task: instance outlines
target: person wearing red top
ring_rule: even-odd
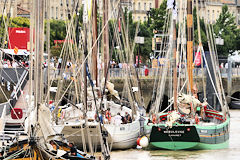
[[[108,119],[109,124],[111,121],[111,117],[110,108],[108,108],[106,112],[106,119]]]
[[[157,121],[156,116],[154,113],[152,116],[152,122],[154,125]]]

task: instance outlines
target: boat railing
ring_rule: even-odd
[[[147,67],[148,71],[146,74],[145,68],[136,68],[136,72],[138,73],[138,76],[143,78],[146,77],[153,78],[153,77],[161,75],[161,70],[163,66],[160,66],[160,68],[148,68]],[[57,78],[70,79],[73,75],[73,73],[71,69],[67,70],[64,69],[64,70],[53,68],[55,69],[50,69],[51,80],[52,79],[59,79]],[[130,72],[123,68],[110,68],[109,71],[110,78],[119,78],[123,77],[127,74],[129,74],[131,76],[135,75],[134,74],[134,72]],[[202,73],[203,71],[205,76],[207,71],[206,68],[198,68],[194,68],[193,71],[193,76],[198,77],[202,77]],[[229,70],[226,68],[220,68],[220,72],[222,77],[225,78],[227,77]],[[177,71],[179,76],[184,77],[186,74],[186,69],[184,68],[178,68],[178,70]],[[240,76],[240,68],[232,68],[232,76]],[[99,70],[100,74],[102,71],[103,70]]]
[[[24,88],[26,84],[29,77],[28,75],[28,71],[26,70],[24,70],[24,71],[20,78],[19,79],[18,83],[16,85],[15,89],[13,91],[10,96],[10,103],[13,108],[16,105],[17,101],[21,94],[21,92]],[[7,113],[7,114],[10,113],[10,107],[9,110]]]
[[[149,77],[149,78],[161,75],[161,67],[160,69],[156,68],[148,68],[148,73],[146,73],[144,68],[136,68],[137,74],[138,72],[139,77]],[[110,71],[110,77],[112,78],[116,78],[123,77],[125,75],[126,71],[124,69],[120,68],[111,68]],[[207,71],[206,68],[203,68],[203,70],[200,68],[194,68],[193,71],[193,76],[198,77],[202,77],[202,73],[203,71],[205,76]],[[226,68],[220,68],[221,77],[226,78],[229,70]],[[240,76],[240,68],[232,68],[232,76]],[[177,73],[178,71],[178,75],[183,76],[181,77],[185,76],[186,72],[187,71],[183,68],[179,69],[178,67]]]
[[[4,130],[5,124],[5,119],[6,113],[7,105],[9,105],[9,102],[5,102],[5,103],[0,104],[0,112],[1,116],[0,121],[0,132]]]
[[[14,107],[18,99],[21,94],[21,92],[25,86],[27,82],[28,76],[28,72],[29,71],[25,70],[24,71],[19,79],[18,83],[17,83],[15,88],[11,94],[9,100],[6,102],[0,104],[0,113],[1,117],[6,115],[10,114],[11,108]]]

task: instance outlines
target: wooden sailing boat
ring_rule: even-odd
[[[168,60],[173,54],[173,63],[172,67],[173,71],[173,83],[173,88],[168,88],[173,91],[172,97],[169,101],[169,106],[161,106],[161,99],[163,96],[166,80],[167,71],[170,65],[170,61],[168,61],[162,69],[162,79],[159,80],[158,89],[155,102],[150,113],[150,119],[145,122],[145,128],[149,135],[150,147],[173,150],[188,149],[219,149],[228,147],[229,135],[229,126],[230,120],[227,103],[224,94],[219,71],[216,67],[218,66],[216,60],[216,53],[212,36],[212,29],[206,24],[206,32],[209,39],[208,43],[210,54],[204,53],[201,41],[199,20],[199,16],[197,19],[198,23],[198,33],[199,47],[198,52],[200,52],[206,65],[207,75],[207,85],[204,94],[203,103],[198,99],[196,86],[193,82],[193,55],[192,27],[193,23],[192,12],[192,0],[179,1],[179,11],[178,16],[181,20],[179,19],[178,42],[176,38],[176,30],[174,29],[176,24],[176,19],[172,18],[171,23],[172,27],[169,34],[173,35],[173,39],[169,38],[170,44],[168,54],[165,55]],[[186,64],[187,61],[187,68],[185,78],[181,73],[181,67],[177,68],[177,64]],[[185,53],[185,48],[184,35],[186,30],[185,26],[186,14],[187,16],[187,55]],[[204,69],[202,63],[202,70],[203,76],[202,83],[205,88]],[[175,2],[172,1],[172,5],[171,14],[174,15]],[[159,107],[166,108],[159,112]],[[196,2],[197,8],[197,17],[198,15],[198,2]],[[215,99],[215,103],[211,103],[213,99]],[[186,56],[188,60],[183,60]],[[211,87],[214,92],[210,91]]]
[[[43,38],[44,34],[44,9],[45,1],[33,1],[33,6],[36,10],[33,14],[35,18],[35,33],[36,37],[35,50],[35,74],[34,79],[36,84],[35,87],[34,97],[35,99],[35,106],[30,105],[28,109],[29,114],[25,120],[25,130],[27,131],[28,135],[26,139],[19,139],[17,136],[13,139],[8,139],[5,145],[2,149],[0,155],[0,159],[19,160],[37,160],[56,159],[89,160],[96,158],[88,155],[83,152],[79,151],[72,146],[70,147],[61,135],[57,135],[55,131],[52,128],[50,123],[51,121],[50,110],[44,104],[42,100],[43,93],[42,82],[42,62],[44,46],[44,42]],[[31,30],[31,34],[33,37],[33,30]],[[29,80],[32,81],[32,75]],[[31,38],[31,42],[33,42],[33,38]]]
[[[119,98],[117,93],[114,89],[113,84],[103,79],[101,85],[98,84],[97,75],[95,72],[97,71],[97,60],[96,55],[94,52],[94,45],[90,52],[94,58],[92,60],[93,79],[96,83],[88,89],[86,84],[87,84],[86,68],[83,69],[84,75],[83,74],[84,82],[84,90],[82,98],[83,103],[76,104],[80,108],[76,108],[73,104],[66,105],[62,107],[62,111],[65,115],[64,119],[59,118],[57,124],[53,126],[58,132],[66,135],[68,140],[73,141],[79,146],[84,146],[85,142],[89,147],[91,151],[93,147],[99,147],[102,143],[102,137],[99,133],[99,123],[93,115],[100,115],[103,117],[106,115],[101,113],[109,108],[113,117],[117,115],[118,112],[128,113],[133,116],[133,121],[129,123],[125,124],[118,124],[114,122],[110,122],[103,124],[101,124],[102,130],[105,134],[102,136],[107,136],[106,139],[109,144],[110,148],[115,149],[125,149],[130,148],[136,145],[136,141],[140,133],[140,127],[139,120],[140,116],[138,111],[133,112],[133,110],[125,106],[123,106],[107,99],[105,96],[105,88],[116,97]],[[104,58],[104,76],[107,80],[108,74],[109,64],[109,58]],[[104,37],[106,37],[108,31],[106,27],[108,23],[108,19],[106,16],[103,25],[104,23]],[[106,53],[106,57],[109,57],[107,50],[108,48],[108,42],[107,37],[104,42],[105,46],[104,53]],[[88,72],[88,78],[91,84],[93,84],[91,79],[90,72]],[[85,108],[86,111],[86,115],[85,119],[79,117],[83,117]],[[84,51],[86,54],[86,46],[84,46]],[[93,41],[93,43],[95,46],[97,41]],[[88,40],[85,36],[84,41]],[[84,63],[88,61],[85,58]],[[100,91],[101,95],[100,97],[98,96]],[[88,128],[88,132],[86,129],[83,128]],[[87,65],[84,64],[84,68]],[[84,110],[82,106],[85,106]],[[97,5],[95,3],[93,6]],[[84,44],[86,45],[86,41]],[[88,56],[87,54],[84,56]],[[100,88],[101,90],[97,89]]]

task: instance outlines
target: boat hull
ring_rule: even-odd
[[[136,146],[136,142],[138,137],[139,137],[140,131],[140,124],[138,120],[137,120],[127,124],[113,125],[105,125],[105,127],[108,132],[111,136],[112,138],[112,142],[110,142],[110,146],[112,146],[112,149],[128,149],[133,147]]]
[[[156,149],[160,149],[177,150],[208,150],[221,149],[228,148],[229,144],[229,140],[226,140],[228,141],[222,143],[216,144],[209,144],[197,142],[174,142],[170,141],[166,142],[154,142],[150,143],[150,148]]]
[[[150,147],[155,149],[157,148],[173,150],[183,150],[188,149],[186,150],[199,149],[221,149],[226,148],[228,147],[229,135],[229,119],[224,122],[224,123],[216,125],[207,126],[197,125],[188,125],[176,124],[171,128],[165,127],[165,124],[161,124],[152,126],[152,129],[150,135]]]
[[[77,123],[73,124],[69,123],[64,125],[58,125],[54,126],[54,129],[59,133],[64,134],[69,142],[73,142],[79,149],[83,149],[84,143],[89,150],[90,146],[91,143],[93,147],[100,148],[101,146],[101,138],[99,124],[98,122],[94,123],[91,123],[88,125],[88,129],[84,124]],[[111,142],[111,137],[108,133],[107,138],[108,143],[110,140]],[[106,130],[103,126],[102,128],[105,132],[106,134]]]
[[[115,125],[113,124],[104,124],[103,129],[107,134],[107,140],[109,144],[109,146],[113,149],[127,149],[131,148],[136,145],[137,138],[139,137],[140,131],[140,124],[138,120],[137,120],[132,123]],[[81,128],[82,125],[72,124],[67,124],[60,126],[55,126],[55,130],[59,133],[66,135],[68,141],[73,142],[78,148],[82,149],[83,147],[83,138],[84,138],[87,148],[91,145],[90,144],[88,139],[88,135],[90,135],[90,139],[92,144],[92,146],[99,148],[101,147],[101,140],[99,128],[99,123],[95,123],[93,124],[89,124],[88,133],[86,128]],[[84,133],[84,137],[82,137],[82,132]]]

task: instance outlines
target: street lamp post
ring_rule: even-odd
[[[150,15],[152,7],[151,9],[150,7],[150,11],[149,9],[146,13],[148,18],[148,26],[149,28],[150,20]]]

